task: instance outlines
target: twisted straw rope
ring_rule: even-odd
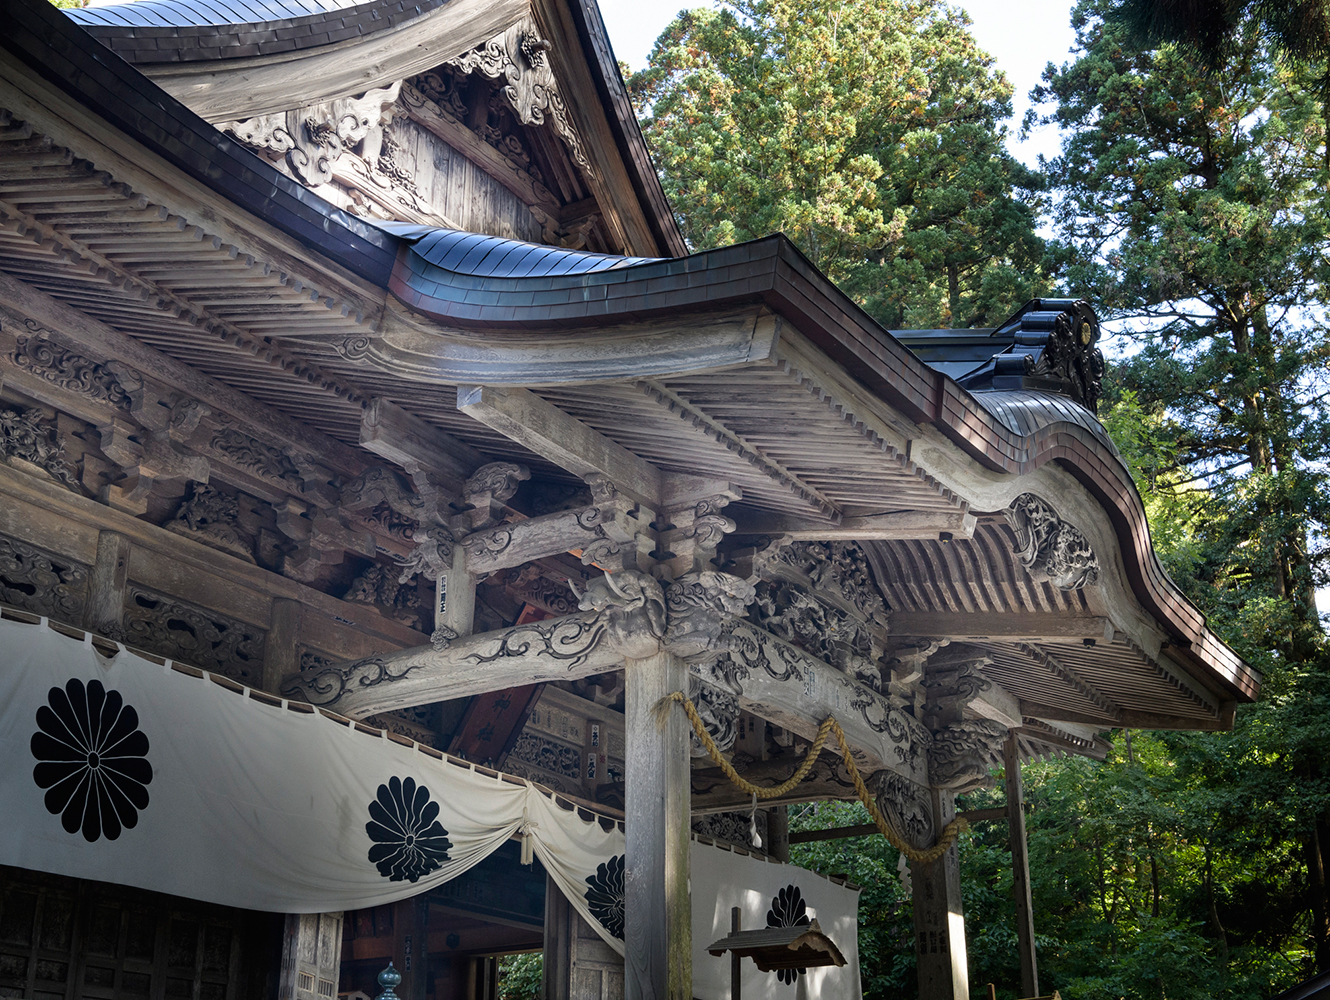
[[[939,860],[969,825],[964,819],[955,819],[946,825],[934,846],[924,850],[916,849],[895,833],[881,812],[854,762],[847,739],[840,724],[830,715],[821,723],[816,736],[804,759],[791,777],[780,785],[762,788],[745,780],[722,755],[693,704],[682,692],[676,691],[663,698],[653,707],[657,725],[662,730],[675,703],[682,707],[695,733],[711,759],[732,783],[746,793],[764,799],[780,797],[791,791],[805,779],[817,760],[829,735],[834,734],[840,746],[842,759],[851,777],[858,797],[879,831],[889,843],[913,862],[926,864]]]

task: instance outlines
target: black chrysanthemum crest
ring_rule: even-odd
[[[801,890],[795,885],[791,884],[780,890],[773,899],[767,914],[767,927],[791,927],[811,924]],[[806,973],[805,968],[775,970],[779,981],[787,985],[794,983],[797,977]]]
[[[369,804],[370,822],[366,824],[366,832],[374,843],[368,853],[368,860],[375,864],[381,875],[391,880],[416,882],[423,876],[440,868],[449,858],[450,843],[446,831],[437,820],[440,809],[437,802],[430,801],[430,791],[409,777],[403,780],[393,776],[388,784],[379,786],[376,800]]]
[[[624,940],[625,855],[618,855],[599,865],[595,874],[584,879],[589,887],[584,894],[589,910],[609,933],[620,940]]]
[[[138,715],[116,690],[107,691],[97,679],[85,684],[72,678],[63,689],[52,687],[48,694],[48,704],[37,709],[36,722],[40,730],[31,737],[30,750],[38,762],[32,773],[38,788],[47,789],[44,801],[49,813],[61,815],[63,829],[72,834],[80,831],[89,843],[102,836],[115,841],[123,830],[136,827],[139,813],[150,802],[146,786],[152,781],[153,770],[146,758],[150,742],[138,728]]]

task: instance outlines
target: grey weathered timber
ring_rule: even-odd
[[[953,844],[941,858],[928,864],[910,862],[911,873],[919,1000],[969,1000],[968,972],[957,846]],[[932,789],[932,802],[935,813],[935,829],[940,830],[955,817],[954,795],[946,790]]]
[[[912,716],[892,707],[885,697],[851,676],[743,620],[734,620],[724,629],[729,634],[716,645],[719,650],[728,647],[731,660],[745,665],[746,673],[736,678],[739,704],[748,711],[810,740],[828,714],[836,717],[851,744],[859,768],[873,770],[884,767],[896,771],[920,783],[927,783],[924,756],[910,751],[926,742],[926,733]]]
[[[727,482],[675,474],[663,475],[659,469],[527,389],[508,387],[464,385],[458,387],[458,409],[494,430],[582,478],[605,477],[620,492],[653,509],[681,505],[720,493],[740,494]]]
[[[224,68],[211,61],[145,65],[141,68],[158,84],[200,116],[215,122],[255,116],[354,95],[428,70],[477,46],[519,19],[527,11],[527,0],[454,0],[440,8],[388,30],[336,44],[316,47],[293,56],[285,54],[225,60]]]
[[[747,515],[738,522],[737,532],[741,534],[768,535],[789,535],[792,540],[848,541],[965,538],[972,536],[976,522],[974,515],[962,510],[937,510],[915,511],[906,510],[873,516],[847,516],[834,523],[785,515],[758,513]]]
[[[262,686],[265,691],[276,693],[283,677],[299,670],[299,645],[301,638],[303,607],[299,601],[278,597],[272,602],[271,623],[265,643]]]
[[[684,661],[666,652],[646,658],[626,661],[625,947],[626,1000],[691,1000],[691,911],[689,895],[690,843],[689,774],[689,734],[691,730],[682,712],[670,712],[663,727],[656,724],[656,703],[673,692],[688,689],[688,669]]]
[[[278,991],[279,1000],[323,1000],[337,996],[341,953],[343,913],[324,913],[287,914],[283,939]]]
[[[547,876],[546,884],[542,983],[544,1000],[624,1000],[624,961],[597,933],[568,901],[554,881]]]
[[[84,624],[92,631],[106,634],[119,626],[123,618],[126,585],[132,544],[128,538],[115,531],[103,530],[98,533],[96,557],[89,583],[89,592]]]
[[[296,448],[337,471],[357,475],[369,464],[347,446],[214,379],[70,307],[33,286],[0,271],[0,303],[52,332],[63,341],[87,349],[95,358],[119,360],[147,375],[180,389],[207,406],[237,418],[256,435],[275,445]]]
[[[947,637],[956,642],[980,641],[988,639],[1041,641],[1045,640],[1062,641],[1088,639],[1099,641],[1113,641],[1114,629],[1109,618],[1094,615],[1027,612],[993,612],[961,613],[931,612],[899,612],[890,614],[889,627],[892,636],[911,637]]]
[[[331,666],[285,679],[282,692],[357,718],[388,710],[436,702],[559,679],[577,679],[618,667],[625,657],[653,655],[660,646],[643,611],[620,614],[609,610],[585,612],[452,640],[440,648],[428,645]]]
[[[376,398],[369,401],[362,414],[360,445],[413,474],[422,469],[438,478],[442,486],[457,494],[461,493],[463,483],[474,471],[486,463],[486,459],[468,445],[455,439],[385,399]]]
[[[613,502],[593,504],[583,507],[483,529],[465,537],[460,548],[464,552],[466,570],[477,575],[514,567],[545,557],[575,550],[583,550],[598,540],[607,538],[606,524],[612,526],[618,513]]]
[[[1013,874],[1013,890],[1016,900],[1016,913],[1018,948],[1020,960],[1022,995],[1033,997],[1039,994],[1038,970],[1035,943],[1028,853],[1023,804],[1023,791],[1019,750],[1016,734],[1009,734],[1004,744],[1004,767],[1008,822]]]
[[[605,476],[620,491],[649,506],[659,504],[662,485],[660,472],[657,468],[527,389],[489,386],[458,386],[458,409],[494,430],[580,477]]]
[[[765,800],[768,805],[774,804],[786,805],[829,800],[853,801],[857,798],[853,783],[838,754],[825,749],[804,780],[790,793],[782,798]],[[718,767],[694,768],[691,777],[691,805],[694,815],[748,808],[752,799],[731,782]],[[781,784],[793,774],[801,758],[787,755],[780,758],[753,762],[739,769],[746,780],[763,787],[770,787]],[[876,786],[879,773],[862,772],[870,787]]]

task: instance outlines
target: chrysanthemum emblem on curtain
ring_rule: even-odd
[[[149,740],[139,729],[138,713],[114,690],[107,691],[101,682],[70,679],[63,690],[54,686],[48,693],[48,703],[36,711],[37,730],[30,739],[30,749],[37,762],[32,775],[38,787],[47,790],[44,799],[48,812],[60,815],[64,830],[72,834],[80,832],[90,844],[103,836],[112,841],[137,825],[139,813],[149,805],[147,786],[153,779],[153,769],[147,758]]]
[[[766,917],[766,927],[791,927],[811,924],[801,890],[795,885],[791,884],[780,890],[772,901]],[[778,980],[786,985],[794,983],[797,977],[806,974],[806,968],[789,969],[776,969]]]
[[[624,940],[624,910],[625,882],[624,877],[625,855],[617,855],[599,865],[595,874],[584,879],[589,886],[584,894],[589,910],[609,933],[620,940]]]
[[[416,882],[422,877],[440,868],[449,858],[450,843],[446,830],[436,821],[441,807],[431,800],[428,788],[409,777],[403,779],[393,776],[388,783],[379,785],[376,799],[369,804],[370,822],[366,824],[366,832],[373,843],[367,856],[382,875],[392,881]]]

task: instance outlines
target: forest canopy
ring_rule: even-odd
[[[1293,5],[1227,2],[1208,36],[1190,30],[1186,12],[1207,5],[1159,0],[1083,0],[1070,12],[1077,42],[1069,62],[1048,65],[1026,125],[1055,124],[1064,136],[1061,154],[1031,171],[1006,151],[1012,88],[970,34],[962,11],[930,0],[740,0],[679,14],[657,41],[647,67],[629,80],[645,133],[687,240],[695,250],[782,232],[886,328],[993,326],[1034,294],[1086,297],[1116,333],[1101,416],[1133,473],[1164,566],[1222,637],[1266,676],[1261,701],[1238,709],[1232,733],[1115,732],[1108,762],[1071,759],[1029,766],[1030,844],[1042,990],[1084,1000],[1127,998],[1264,998],[1330,966],[1330,663],[1314,594],[1327,583],[1330,355],[1326,310],[1330,217],[1326,47],[1296,36],[1322,22],[1290,20]],[[860,940],[866,998],[915,996],[908,899],[893,850],[877,837],[797,847],[794,861],[863,883]],[[980,825],[961,846],[968,946],[974,995],[1017,996],[1014,904],[1005,829]],[[863,824],[857,806],[828,804],[791,811],[794,829]],[[971,795],[970,808],[1001,803],[1000,791]]]

